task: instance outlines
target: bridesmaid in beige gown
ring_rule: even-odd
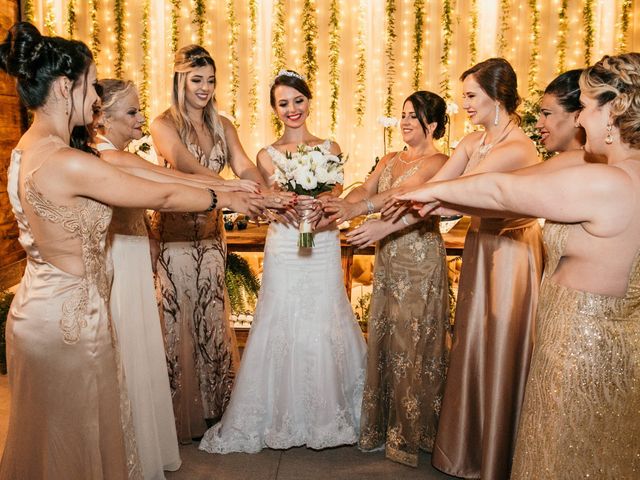
[[[508,478],[515,444],[516,432],[531,355],[534,321],[543,263],[543,251],[540,225],[534,217],[506,218],[497,215],[493,217],[473,217],[465,242],[455,318],[453,343],[438,432],[432,458],[433,465],[444,472],[458,477],[497,480]],[[539,162],[534,144],[518,126],[519,120],[515,113],[519,100],[516,75],[510,64],[503,59],[488,59],[463,73],[463,105],[472,123],[483,127],[484,131],[472,133],[463,138],[446,164],[431,180],[438,181],[493,171],[508,171],[533,165]]]
[[[589,478],[625,480],[637,479],[640,474],[640,340],[640,201],[637,194],[640,189],[640,53],[629,53],[603,59],[585,70],[580,80],[582,109],[578,120],[587,133],[586,152],[605,157],[608,164],[584,164],[531,175],[488,174],[424,187],[399,197],[427,203],[422,214],[441,203],[450,206],[462,205],[496,211],[508,211],[544,217],[554,221],[544,230],[549,259],[542,287],[536,325],[536,340],[518,434],[512,479],[562,479]]]
[[[20,230],[20,241],[27,252],[26,271],[11,307],[6,330],[11,404],[8,434],[0,468],[0,480],[52,478],[57,479],[142,479],[126,392],[119,363],[117,343],[108,313],[110,270],[105,257],[105,239],[111,216],[109,204],[126,207],[148,207],[175,211],[204,210],[213,206],[216,193],[205,189],[164,185],[139,179],[114,168],[94,156],[69,147],[71,128],[88,123],[92,117],[92,107],[97,98],[95,90],[96,71],[89,48],[81,42],[43,36],[30,23],[16,23],[0,46],[0,67],[16,78],[21,101],[33,112],[33,122],[13,152],[8,177],[8,193]],[[233,195],[222,193],[216,197],[220,205],[232,204]]]
[[[370,220],[349,234],[349,241],[357,246],[370,245],[383,236],[377,244],[369,326],[367,375],[362,406],[360,448],[370,451],[384,446],[387,458],[411,466],[417,466],[419,450],[431,452],[435,439],[444,388],[448,358],[449,305],[446,254],[437,219],[433,216],[426,220],[409,214],[397,223],[404,228],[394,233],[396,225],[379,220]],[[401,152],[393,152],[383,157],[363,185],[353,190],[342,200],[332,200],[325,209],[339,222],[378,209],[399,188],[418,185],[428,180],[442,167],[447,157],[436,149],[433,141],[444,136],[447,120],[445,101],[433,92],[419,91],[409,96],[404,103],[400,126],[407,149]]]

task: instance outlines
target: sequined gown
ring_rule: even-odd
[[[8,174],[8,193],[20,231],[20,241],[27,254],[26,271],[11,307],[6,331],[11,402],[8,435],[0,469],[0,478],[4,480],[31,479],[142,479],[129,407],[118,357],[117,344],[108,313],[110,279],[105,258],[105,241],[112,210],[106,205],[83,198],[70,207],[51,202],[41,190],[47,179],[38,173],[41,164],[29,172],[21,172],[22,151],[14,150]],[[52,136],[34,144],[27,154],[34,158],[47,156],[47,150],[67,146]],[[66,272],[69,265],[82,266],[84,273],[79,275]]]
[[[582,478],[628,480],[640,478],[640,254],[635,256],[625,297],[615,297],[575,290],[555,283],[551,278],[563,254],[567,238],[572,226],[548,222],[545,226],[545,240],[548,256],[547,271],[541,290],[536,327],[536,339],[518,435],[512,475],[513,479],[550,479],[565,480]]]
[[[230,403],[221,421],[206,432],[199,449],[214,453],[244,452],[255,453],[264,448],[284,449],[302,445],[316,449],[356,443],[358,436],[366,346],[345,291],[341,261],[339,233],[335,226],[315,233],[313,249],[300,249],[297,245],[299,233],[297,228],[273,222],[269,227],[265,246],[263,275],[254,319]],[[268,151],[272,156],[284,154],[269,146]]]
[[[503,219],[473,217],[465,240],[454,327],[454,335],[440,421],[432,458],[433,466],[448,474],[465,478],[481,478],[485,480],[501,480],[509,478],[518,424],[530,362],[539,289],[543,266],[543,248],[541,230],[537,219],[525,218]],[[469,161],[469,165],[478,164],[477,151]]]
[[[164,480],[164,470],[176,471],[181,465],[179,453],[165,357],[163,339],[155,293],[152,267],[150,259],[149,238],[143,209],[114,208],[109,233],[108,251],[113,264],[113,280],[110,299],[110,309],[120,343],[120,349],[131,406],[139,454],[145,480]],[[104,136],[103,141],[95,146],[100,151],[117,150]]]
[[[239,356],[234,334],[231,330],[225,299],[225,283],[226,245],[221,210],[206,213],[156,213],[153,224],[161,239],[161,252],[157,267],[157,289],[161,304],[161,316],[165,339],[165,346],[178,439],[182,443],[189,443],[194,438],[201,437],[207,429],[206,419],[215,420],[221,417],[229,400]],[[218,173],[223,169],[228,154],[223,136],[218,136],[210,153],[206,155],[197,145],[188,145],[189,150],[202,165]]]
[[[367,374],[364,392],[359,447],[366,450],[385,446],[387,459],[417,467],[419,450],[432,451],[444,389],[448,359],[447,339],[449,327],[448,283],[445,249],[437,221],[433,219],[407,227],[379,241],[376,252],[371,310],[369,325]],[[396,186],[415,173],[420,165],[413,166],[396,179],[392,179],[392,169],[396,156],[386,165],[379,182],[378,191],[382,192]]]

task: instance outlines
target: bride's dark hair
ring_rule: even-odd
[[[76,40],[69,40],[59,37],[43,36],[33,24],[26,22],[18,22],[11,27],[4,41],[0,46],[0,68],[16,78],[18,95],[25,106],[30,109],[40,108],[47,100],[51,86],[55,79],[64,76],[71,80],[73,89],[81,77],[85,77],[85,89],[88,70],[93,60],[90,50],[84,43]]]
[[[308,99],[312,99],[312,94],[309,86],[303,76],[292,70],[281,70],[281,72],[276,76],[270,89],[270,103],[273,109],[275,106],[275,87],[282,85],[292,87],[303,95]]]

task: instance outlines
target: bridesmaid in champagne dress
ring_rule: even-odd
[[[96,70],[89,48],[81,42],[42,36],[30,23],[18,23],[11,28],[0,48],[0,68],[16,77],[21,101],[33,111],[33,122],[13,152],[8,177],[8,193],[20,230],[20,240],[27,253],[26,272],[11,307],[6,330],[11,403],[8,434],[0,468],[0,480],[52,478],[58,479],[142,479],[126,390],[118,356],[118,344],[108,311],[110,270],[105,254],[105,240],[111,216],[110,204],[126,207],[149,207],[175,211],[202,210],[212,206],[216,197],[215,191],[157,184],[128,175],[102,162],[95,156],[69,147],[71,128],[85,124],[92,116],[92,106],[98,98],[95,90]],[[218,199],[222,205],[230,204],[228,196],[221,194]]]
[[[543,263],[543,251],[540,227],[536,218],[504,218],[473,217],[465,241],[455,318],[454,335],[439,427],[432,459],[433,465],[444,472],[458,477],[497,480],[508,478],[533,341],[533,328]],[[473,123],[484,127],[484,132],[472,132],[460,142],[448,162],[431,180],[438,181],[490,171],[508,171],[533,165],[539,162],[533,143],[517,125],[516,108],[519,102],[516,76],[511,66],[504,59],[490,59],[471,68],[463,74],[463,106]]]
[[[208,425],[221,417],[229,400],[239,359],[238,348],[230,325],[225,286],[226,244],[221,209],[204,214],[189,213],[183,214],[162,213],[154,217],[153,226],[160,239],[160,255],[158,264],[157,285],[161,301],[161,315],[165,338],[165,345],[178,438],[181,443],[188,443],[204,434]],[[214,61],[205,49],[196,45],[189,45],[176,52],[172,106],[152,122],[151,131],[156,149],[168,165],[180,172],[204,175],[217,179],[225,166],[229,165],[249,191],[256,191],[263,180],[255,165],[246,157],[232,123],[216,113],[214,92],[216,73]]]
[[[640,322],[640,202],[637,195],[640,183],[640,53],[630,53],[604,59],[585,70],[580,79],[582,110],[578,118],[587,135],[585,152],[606,158],[607,164],[581,164],[523,175],[488,174],[423,187],[398,198],[430,203],[422,214],[440,202],[447,206],[462,205],[487,211],[506,211],[545,217],[552,220],[545,228],[548,263],[541,291],[536,323],[536,339],[517,438],[511,479],[563,479],[586,478],[632,480],[640,475]]]
[[[364,391],[359,447],[370,451],[384,446],[387,458],[411,466],[417,466],[419,450],[432,452],[444,390],[448,357],[449,310],[446,253],[439,229],[439,221],[434,217],[424,220],[411,214],[397,223],[402,229],[384,236],[377,245],[369,326],[367,376]],[[444,136],[447,121],[445,100],[430,92],[418,91],[409,96],[404,103],[400,128],[407,147],[405,151],[392,153],[382,158],[363,185],[351,191],[342,201],[337,200],[325,208],[336,212],[338,222],[375,210],[398,189],[421,184],[427,181],[442,167],[447,157],[436,149],[433,141]],[[359,247],[373,243],[371,236],[387,229],[396,229],[396,224],[372,219],[348,234],[349,241]]]

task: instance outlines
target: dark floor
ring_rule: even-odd
[[[421,454],[418,468],[407,467],[385,459],[383,452],[364,453],[353,447],[342,447],[318,451],[305,448],[295,448],[284,451],[276,450],[265,450],[257,454],[229,454],[225,455],[211,454],[197,450],[197,445],[181,446],[181,453],[183,464],[180,471],[166,474],[167,480],[305,480],[421,480],[450,479],[454,478],[441,473],[431,466],[429,454]]]

